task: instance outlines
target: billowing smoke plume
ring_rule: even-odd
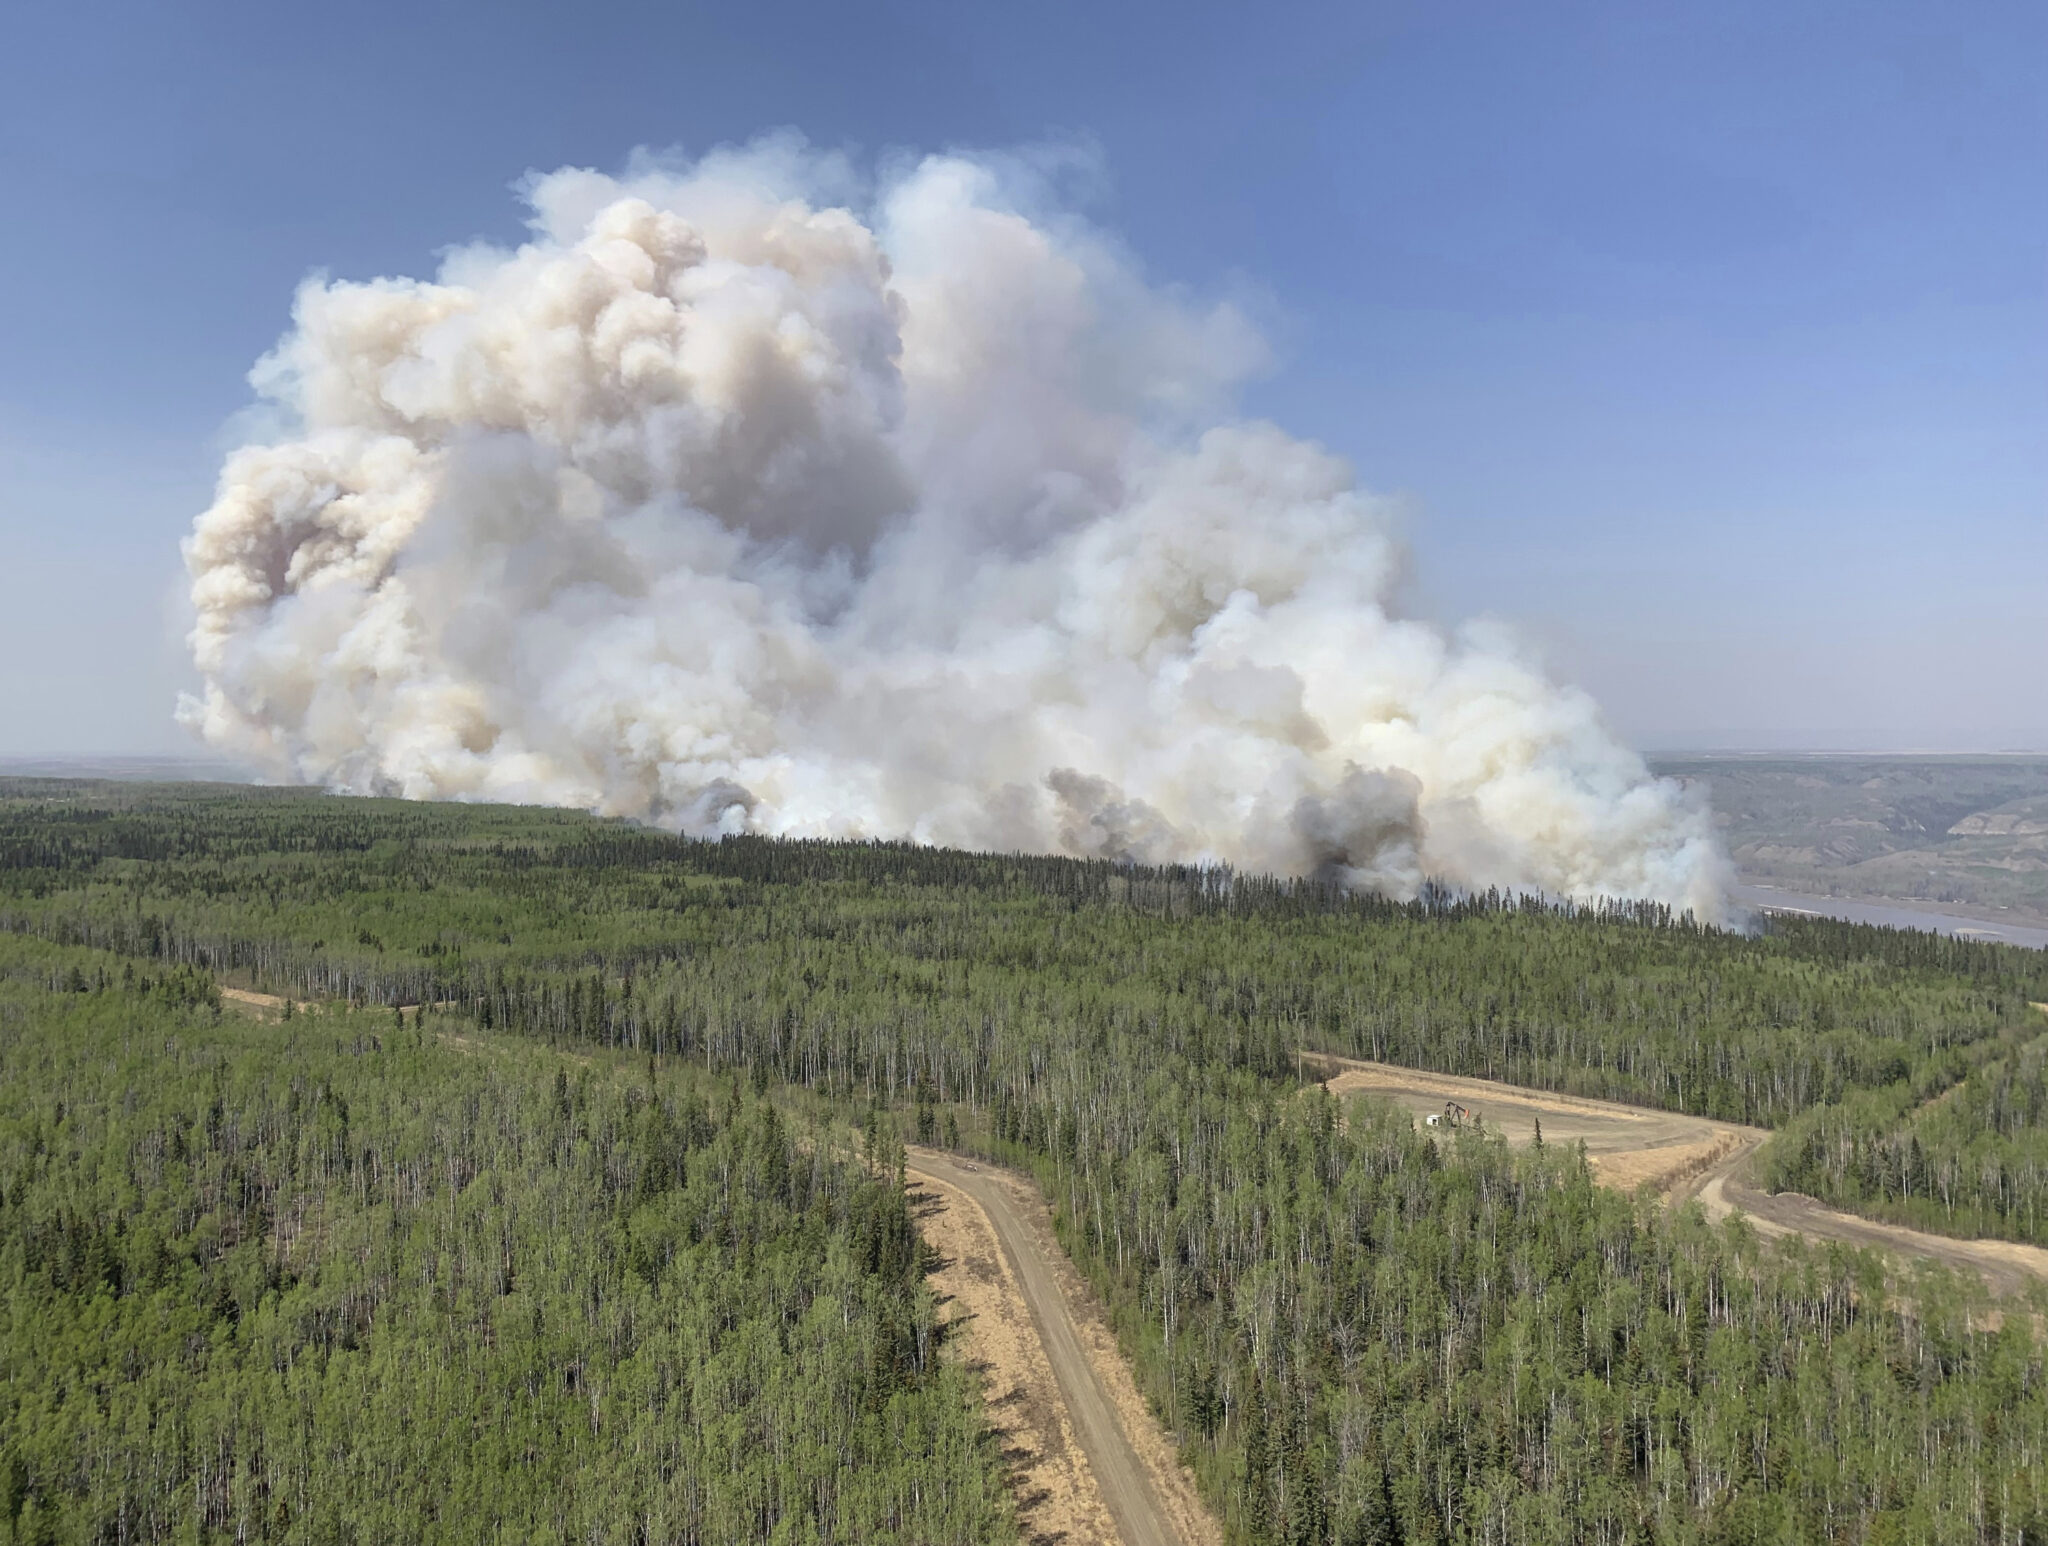
[[[285,774],[362,792],[555,803],[629,815],[687,832],[910,837],[932,843],[1159,860],[1212,860],[1411,895],[1426,876],[1567,894],[1644,895],[1718,915],[1721,865],[1706,816],[1611,737],[1584,694],[1555,686],[1482,631],[1447,636],[1389,610],[1400,557],[1385,510],[1324,450],[1227,413],[1231,386],[1262,362],[1260,340],[1239,314],[1147,288],[1112,244],[1054,210],[1018,162],[926,159],[860,202],[829,196],[845,169],[784,140],[615,178],[571,170],[531,180],[532,239],[518,250],[460,249],[435,281],[310,282],[298,294],[294,329],[252,377],[285,431],[233,454],[187,545],[204,693],[181,712],[215,746]]]

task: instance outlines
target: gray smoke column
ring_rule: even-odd
[[[1232,389],[1265,355],[1241,314],[1149,288],[1114,244],[1053,204],[1023,159],[926,159],[853,199],[844,165],[780,138],[685,165],[642,161],[619,178],[573,169],[529,180],[530,241],[454,251],[434,281],[308,282],[298,294],[292,330],[251,376],[281,432],[232,454],[186,545],[203,690],[180,714],[220,751],[341,790],[582,806],[700,835],[904,836],[935,844],[1233,864],[1410,896],[1427,876],[1577,896],[1646,896],[1720,917],[1724,867],[1705,811],[1614,739],[1585,694],[1553,684],[1493,632],[1445,633],[1391,609],[1401,557],[1386,510],[1325,450],[1229,414]]]

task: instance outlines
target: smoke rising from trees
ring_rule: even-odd
[[[456,249],[434,281],[307,282],[289,334],[252,374],[277,432],[232,454],[186,545],[203,692],[180,712],[212,745],[274,771],[355,791],[584,806],[684,831],[866,837],[1160,861],[1211,860],[1409,895],[1430,875],[1469,885],[1645,896],[1719,915],[1724,867],[1706,811],[1613,738],[1586,694],[1550,682],[1495,628],[1445,632],[1393,609],[1402,558],[1388,511],[1327,451],[1231,413],[1232,388],[1266,360],[1258,333],[1237,310],[1149,287],[1114,243],[1059,206],[1027,158],[932,156],[858,191],[844,164],[778,138],[685,165],[643,160],[618,177],[571,169],[528,180],[532,236],[522,247]]]

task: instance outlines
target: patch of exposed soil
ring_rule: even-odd
[[[260,1018],[281,1017],[288,1001],[282,996],[223,986],[218,990],[222,999],[230,1006]],[[321,1006],[307,1001],[291,1001],[295,1013],[319,1013]]]
[[[1333,1094],[1368,1092],[1388,1098],[1426,1122],[1432,1115],[1448,1126],[1447,1102],[1465,1108],[1456,1121],[1500,1134],[1517,1147],[1534,1142],[1539,1130],[1545,1143],[1584,1144],[1593,1176],[1600,1184],[1631,1191],[1647,1185],[1666,1197],[1682,1192],[1691,1181],[1736,1155],[1745,1155],[1767,1135],[1764,1131],[1680,1114],[1363,1061],[1324,1057],[1314,1060]]]

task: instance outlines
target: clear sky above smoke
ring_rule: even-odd
[[[0,144],[10,191],[0,302],[0,754],[177,749],[173,696],[186,683],[176,542],[208,501],[250,363],[276,341],[303,275],[428,274],[450,240],[518,237],[520,210],[505,188],[529,168],[620,165],[633,145],[707,147],[781,125],[863,153],[1080,141],[1097,169],[1071,190],[1159,284],[1232,300],[1261,323],[1275,354],[1244,406],[1349,458],[1366,488],[1404,496],[1414,612],[1507,617],[1640,744],[2048,745],[2039,619],[2048,557],[2048,242],[2048,20],[2037,6],[1359,7],[582,6],[366,5],[321,9],[225,4],[16,8],[0,26]]]

